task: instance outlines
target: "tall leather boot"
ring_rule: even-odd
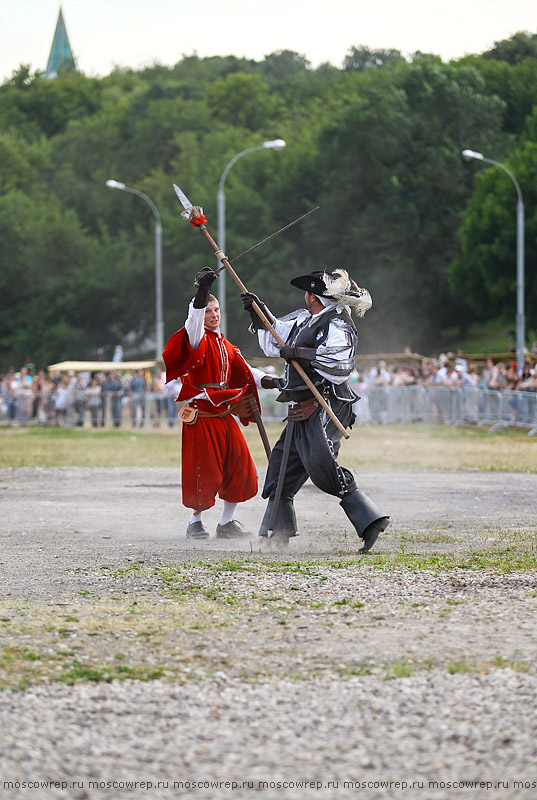
[[[371,499],[362,490],[355,490],[342,499],[340,503],[344,511],[356,530],[359,537],[363,539],[364,543],[359,552],[362,553],[368,552],[374,545],[380,533],[388,527],[389,523],[389,516],[385,516]]]
[[[295,511],[292,497],[281,497],[278,508],[271,538],[274,538],[283,543],[287,543],[289,538],[297,535],[297,524]],[[259,537],[268,537],[268,527],[270,523],[274,501],[274,496],[270,496],[259,531]]]

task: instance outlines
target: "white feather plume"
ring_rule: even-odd
[[[369,292],[365,289],[358,287],[356,283],[350,278],[346,270],[342,269],[334,269],[332,273],[324,272],[323,276],[323,280],[326,286],[326,291],[325,295],[332,298],[342,305],[348,306],[355,310],[358,316],[363,317],[366,311],[372,307],[372,299]]]

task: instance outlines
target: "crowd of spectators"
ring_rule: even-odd
[[[93,427],[104,427],[110,422],[115,428],[127,423],[134,427],[144,427],[148,418],[156,428],[163,422],[172,427],[176,422],[175,399],[179,390],[177,380],[166,384],[165,374],[162,369],[149,370],[94,372],[53,372],[49,375],[43,370],[35,370],[32,364],[27,364],[18,371],[11,369],[5,374],[0,374],[0,420],[5,420],[10,424],[26,425],[30,422],[51,425],[72,425],[82,427],[87,418]]]
[[[107,425],[141,427],[147,424],[157,427],[162,423],[172,427],[176,421],[175,399],[181,386],[177,380],[167,383],[163,368],[130,371],[86,372],[53,372],[49,374],[43,370],[36,370],[33,364],[28,363],[19,370],[10,369],[6,374],[0,374],[0,421],[24,425],[30,423],[83,426],[85,421],[95,428]],[[480,367],[467,361],[463,353],[449,353],[423,359],[421,363],[388,363],[382,360],[352,374],[351,383],[357,392],[381,386],[405,387],[415,385],[489,389],[495,391],[514,391],[537,392],[537,341],[530,351],[532,357],[519,372],[514,362],[500,360],[493,356],[488,357]]]
[[[414,385],[429,386],[460,387],[470,389],[487,389],[495,391],[514,391],[537,392],[537,366],[528,360],[521,371],[517,370],[516,362],[498,360],[491,356],[487,358],[481,368],[474,363],[469,363],[463,353],[446,353],[439,356],[423,359],[421,364],[403,364],[399,363],[389,364],[383,360],[354,373],[351,380],[358,390],[364,390],[380,386],[394,386],[401,387]],[[537,341],[531,351],[532,355],[537,355]]]

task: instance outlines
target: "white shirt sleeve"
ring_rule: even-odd
[[[251,366],[249,363],[248,366],[254,378],[256,387],[258,388],[263,388],[261,384],[261,379],[268,374],[263,371]]]
[[[276,319],[272,322],[272,326],[284,342],[287,342],[287,339],[294,325],[303,321],[305,316],[310,316],[308,311],[304,310],[297,315],[290,319]],[[276,341],[268,330],[262,329],[258,329],[258,342],[265,355],[270,356],[279,356],[280,345]]]
[[[184,326],[191,346],[195,351],[197,349],[203,337],[204,331],[205,308],[194,308],[192,300],[189,305],[187,319]]]

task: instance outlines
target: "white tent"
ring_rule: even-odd
[[[138,369],[148,369],[157,366],[159,362],[155,360],[145,360],[143,361],[113,362],[113,361],[68,361],[59,362],[48,366],[48,371],[51,372],[55,371],[64,372],[72,371],[77,372],[100,372],[137,370]]]

